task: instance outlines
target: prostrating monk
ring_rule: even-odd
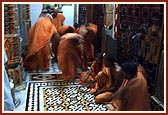
[[[137,71],[137,65],[133,62],[126,62],[121,66],[121,70],[124,77],[124,78],[128,81],[124,83],[114,95],[113,93],[113,100],[110,102],[115,106],[115,110],[122,111],[149,111],[150,109],[150,100],[148,90],[147,82],[142,72],[143,71]]]
[[[77,72],[77,68],[81,68],[82,64],[82,60],[83,48],[82,44],[83,36],[80,35],[76,33],[68,33],[64,35],[61,38],[58,48],[58,66],[62,71],[62,76],[65,81],[73,81],[75,76]]]
[[[55,61],[57,61],[58,49],[58,47],[61,37],[62,36],[67,33],[74,33],[74,27],[73,27],[69,25],[64,25],[60,27],[57,31],[59,35],[59,37],[54,37],[51,39],[52,45],[52,53],[54,53],[55,59]]]
[[[51,21],[52,17],[50,14],[47,14],[46,17],[40,17],[36,23],[30,29],[28,33],[28,39],[26,55],[24,59],[24,66],[26,70],[49,70],[50,58],[50,44],[49,46],[50,39],[52,36],[57,34],[57,32],[54,26]]]

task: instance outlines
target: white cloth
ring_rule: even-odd
[[[4,111],[10,111],[14,110],[15,106],[13,100],[13,98],[11,92],[10,84],[9,79],[5,68],[4,70]],[[6,63],[8,59],[5,51],[4,56],[4,63]]]
[[[47,12],[46,17],[47,17],[51,20],[53,20],[53,17],[48,13]]]

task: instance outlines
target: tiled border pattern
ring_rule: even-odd
[[[77,81],[73,82],[65,82],[61,80],[56,80],[58,81],[36,82],[31,82],[29,83],[26,108],[26,111],[109,111],[107,106],[102,104],[96,104],[95,101],[94,96],[88,93],[90,90],[85,87],[81,86]]]

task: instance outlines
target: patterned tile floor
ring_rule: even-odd
[[[28,91],[29,91],[28,95],[29,99],[28,99],[26,107],[26,111],[109,111],[108,108],[108,106],[101,104],[96,104],[95,101],[94,96],[88,93],[91,90],[87,88],[80,85],[76,80],[73,82],[65,82],[62,80],[47,80],[49,81],[41,82],[39,81],[29,82],[29,87]]]
[[[31,105],[27,105],[26,100],[27,100],[27,96],[28,88],[30,85],[34,85],[35,86],[39,84],[34,82],[33,84],[30,84],[31,81],[29,75],[30,77],[30,72],[25,72],[25,78],[23,82],[23,86],[26,86],[26,88],[20,91],[16,91],[15,94],[15,98],[18,99],[19,99],[20,103],[15,109],[14,111],[25,111],[27,106],[30,106],[26,109],[29,111],[32,109],[35,109],[41,111],[61,111],[76,111],[74,110],[78,108],[78,111],[108,111],[107,106],[103,105],[96,105],[95,106],[93,98],[94,99],[92,95],[84,93],[86,94],[83,95],[82,93],[81,95],[75,94],[69,95],[71,94],[66,94],[65,90],[63,90],[64,89],[66,89],[67,91],[68,88],[62,87],[62,92],[62,97],[57,97],[57,99],[60,98],[64,97],[64,99],[67,98],[65,99],[63,104],[65,105],[65,102],[68,103],[69,101],[69,104],[66,104],[66,106],[58,106],[58,105],[59,101],[54,101],[53,104],[54,102],[57,106],[49,106],[42,107],[40,106],[38,105],[38,107],[33,106],[33,108],[31,108]],[[50,69],[51,70],[44,72],[50,74],[54,72],[60,74],[61,72],[58,68],[57,63],[53,63],[51,60]],[[52,84],[51,82],[46,84],[49,85],[48,90],[47,87],[43,88],[44,87],[40,87],[39,90],[43,90],[43,92],[47,93],[47,91],[50,91],[50,94],[53,90],[54,92],[59,89],[59,87],[54,85],[54,87],[51,85],[48,84]],[[80,89],[82,91],[86,91],[88,90],[83,87],[80,86],[74,87],[73,88],[74,84],[68,84],[72,87],[69,87],[69,90],[75,89],[74,90],[76,91]],[[90,99],[91,102],[90,102],[84,106],[84,101],[81,102],[83,103],[76,102],[74,101],[82,99],[84,100],[86,98]],[[40,105],[47,105],[43,103],[45,102],[52,101],[47,99],[52,99],[47,97],[49,96],[46,96],[45,99],[45,101],[39,101],[39,103]],[[76,103],[75,106],[72,104],[70,104],[70,102],[72,103]],[[39,99],[43,98],[43,95],[42,97],[39,95],[40,96]],[[38,73],[39,72],[34,72],[34,74]],[[42,70],[40,73],[44,73]],[[73,98],[74,96],[78,98]],[[34,103],[37,105],[38,103]],[[94,107],[93,105],[94,103]],[[68,96],[70,97],[67,97]]]
[[[18,99],[20,104],[16,107],[14,111],[25,111],[26,105],[27,94],[28,86],[30,79],[29,75],[30,77],[30,72],[26,71],[25,71],[24,75],[24,79],[22,84],[23,85],[18,87],[21,88],[19,87],[26,86],[26,88],[22,90],[18,91],[15,91],[15,97],[17,101]],[[47,72],[40,71],[41,74],[42,73],[54,73],[52,72],[57,73],[61,73],[61,72],[58,68],[57,63],[55,63],[51,60],[50,68],[49,71],[45,71]],[[39,72],[32,72],[35,73],[39,73]]]

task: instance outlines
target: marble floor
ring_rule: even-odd
[[[14,91],[15,95],[15,98],[16,102],[15,100],[16,104],[15,103],[16,107],[14,110],[14,111],[19,112],[25,112],[26,108],[26,104],[27,96],[28,86],[30,79],[30,74],[33,73],[46,73],[50,74],[51,72],[51,74],[56,73],[60,74],[61,72],[62,71],[58,69],[58,66],[56,62],[54,62],[51,58],[50,67],[49,71],[44,71],[46,72],[42,71],[38,71],[38,72],[33,71],[35,72],[26,71],[25,70],[23,79],[22,83],[23,81],[22,85],[15,88],[15,93]],[[81,71],[82,70],[78,70],[79,74]],[[88,68],[89,70],[89,67]],[[20,90],[21,89],[23,90]]]
[[[30,73],[43,73],[44,71],[40,71],[36,72],[35,71],[33,72],[28,71],[24,71],[24,77],[22,83],[22,85],[16,87],[15,90],[16,107],[14,110],[15,111],[25,111],[26,104],[27,94],[29,79]],[[61,70],[59,70],[56,62],[52,62],[54,61],[52,59],[50,63],[50,67],[49,71],[45,71],[45,74],[46,73],[61,73]],[[18,90],[19,88],[19,92]]]
[[[32,72],[28,71],[24,71],[24,77],[22,83],[23,84],[15,88],[15,97],[16,109],[15,107],[14,111],[25,111],[26,107],[27,94],[29,79],[30,81],[30,73],[56,73],[60,74],[61,72],[61,70],[59,70],[56,62],[55,62],[51,59],[50,63],[50,67],[49,71],[44,71],[46,72],[42,71],[38,71],[38,72],[33,71],[35,72],[30,71]],[[80,70],[77,71],[80,72]],[[89,67],[88,68],[89,70]]]

